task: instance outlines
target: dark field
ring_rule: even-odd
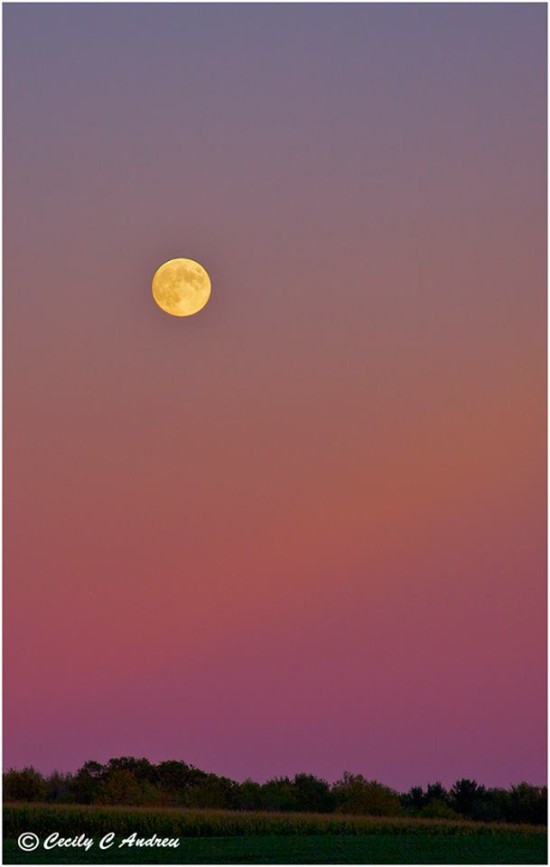
[[[210,810],[191,810],[97,807],[53,807],[49,805],[7,805],[4,810],[4,863],[36,864],[135,863],[188,864],[197,863],[290,863],[421,864],[425,863],[476,864],[546,864],[546,829],[528,826],[490,825],[466,822],[293,814],[239,813]],[[54,831],[70,839],[84,835],[95,840],[89,852],[81,848],[55,848],[46,852],[41,845],[34,852],[24,852],[16,845],[19,834],[33,831],[42,841]],[[142,838],[161,837],[180,838],[179,848],[118,847],[119,841],[133,833]],[[99,849],[98,840],[110,831],[117,833],[115,845],[104,851]]]

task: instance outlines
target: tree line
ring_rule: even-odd
[[[417,786],[401,794],[375,780],[365,779],[362,775],[345,772],[340,780],[332,784],[311,774],[301,773],[292,777],[278,777],[261,784],[248,779],[241,783],[199,769],[182,761],[172,760],[154,764],[144,758],[120,757],[103,764],[89,760],[74,774],[57,772],[45,777],[31,766],[21,770],[11,769],[3,775],[5,801],[14,801],[139,806],[166,806],[290,812],[343,813],[378,816],[410,816],[447,819],[460,818],[489,822],[545,824],[547,819],[547,788],[523,783],[508,788],[487,788],[470,779],[459,779],[448,791],[439,781],[424,787]]]

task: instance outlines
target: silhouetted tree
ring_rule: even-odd
[[[326,780],[318,778],[313,775],[301,773],[295,776],[293,782],[295,797],[296,809],[303,812],[312,812],[323,813],[330,812],[334,809],[335,799]]]
[[[30,802],[45,800],[47,789],[45,781],[41,774],[31,766],[19,771],[11,768],[3,777],[4,787],[4,797],[5,801],[18,800]]]
[[[237,808],[243,810],[250,810],[250,811],[267,809],[266,802],[261,784],[248,779],[239,785],[236,795]]]
[[[473,818],[483,821],[490,822],[501,822],[506,821],[510,808],[510,794],[507,790],[496,788],[490,788],[484,790],[482,797],[478,797],[475,803]]]
[[[449,796],[447,791],[440,782],[437,782],[432,784],[428,784],[426,794],[426,803],[428,804],[434,801],[445,803],[449,802]]]
[[[476,781],[468,779],[462,779],[455,782],[449,794],[449,801],[450,805],[456,812],[465,817],[470,818],[477,818],[482,811],[483,804],[485,793],[485,787],[478,785]]]
[[[154,785],[158,782],[158,769],[156,765],[152,764],[145,758],[126,757],[112,758],[104,770],[103,776],[106,781],[112,773],[123,770],[128,771],[140,784],[145,782]]]
[[[87,804],[93,803],[99,795],[102,786],[105,770],[104,766],[95,761],[88,761],[79,770],[72,780],[70,788],[71,795],[71,799],[78,803]]]
[[[123,767],[110,770],[100,790],[93,803],[116,805],[141,806],[154,804],[158,802],[158,790],[145,780],[140,783],[129,769]]]
[[[420,787],[412,787],[407,794],[401,796],[401,803],[406,812],[410,815],[428,818],[457,818],[457,815],[449,804],[449,796],[446,790],[439,781],[427,786],[426,792]]]
[[[450,805],[449,800],[449,795],[447,791],[440,782],[436,782],[427,786],[425,797],[425,803],[419,815],[426,818],[434,818],[449,819],[458,818],[457,814]]]
[[[400,800],[397,793],[377,781],[368,781],[361,775],[355,775],[345,772],[342,779],[334,785],[333,790],[336,804],[336,808],[339,812],[378,816],[387,815],[398,815],[402,810]]]
[[[12,769],[4,774],[4,799],[20,801],[73,802],[86,804],[167,805],[248,810],[296,811],[326,813],[334,811],[377,816],[396,815],[403,811],[410,815],[453,819],[460,815],[474,820],[542,824],[547,821],[547,789],[521,783],[508,790],[485,787],[470,779],[457,780],[449,793],[439,781],[428,785],[426,791],[418,786],[401,795],[379,782],[346,772],[340,780],[331,786],[325,780],[304,773],[272,779],[261,785],[249,779],[240,784],[228,778],[207,773],[182,761],[165,761],[155,765],[144,758],[125,756],[111,759],[106,765],[93,761],[86,762],[75,775],[55,772],[45,778],[34,768]]]
[[[50,776],[45,779],[46,789],[45,797],[48,802],[56,802],[61,803],[71,801],[72,778],[72,774],[64,774],[54,771]]]
[[[408,792],[400,796],[400,801],[403,808],[411,815],[418,815],[423,807],[425,806],[426,798],[422,786],[416,786],[411,788]]]
[[[188,796],[191,789],[199,785],[206,780],[208,775],[204,772],[182,761],[171,760],[162,762],[156,766],[156,785],[167,801],[175,805],[184,805],[188,803]]]
[[[547,821],[547,788],[531,786],[530,784],[524,782],[511,787],[508,805],[508,820],[512,822],[535,824],[545,824]]]
[[[262,793],[267,810],[274,811],[293,811],[297,810],[297,801],[296,792],[292,782],[288,777],[281,777],[267,781],[262,787]]]
[[[227,778],[218,776],[214,774],[207,774],[205,778],[189,789],[186,798],[187,805],[195,807],[231,809],[236,807],[238,803],[238,784]]]

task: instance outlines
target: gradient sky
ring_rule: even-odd
[[[178,758],[239,780],[309,771],[336,780],[346,768],[399,788],[468,776],[488,785],[546,781],[546,718],[546,7],[539,4],[367,5],[5,4],[4,324],[5,380],[5,765],[68,770],[117,755]],[[159,263],[176,256],[194,257],[210,271],[212,300],[200,314],[183,320],[163,314],[151,300],[151,278]]]

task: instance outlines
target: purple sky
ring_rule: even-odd
[[[309,771],[335,780],[345,768],[399,788],[469,776],[488,785],[546,781],[546,6],[539,4],[9,4],[4,7],[5,113],[4,335],[5,357],[5,764],[67,770],[118,754],[179,759],[239,779]],[[180,320],[160,312],[151,299],[151,275],[164,260],[179,256],[195,258],[210,271],[213,296],[201,314]]]

